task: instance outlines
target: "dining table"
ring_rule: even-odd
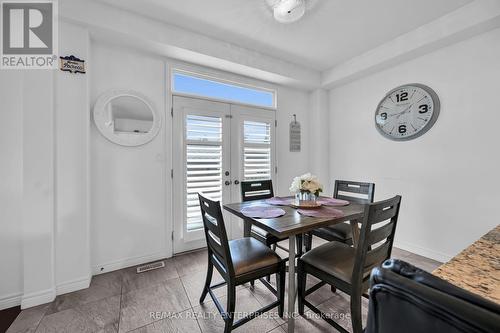
[[[290,205],[283,205],[279,206],[284,210],[284,215],[273,218],[261,218],[249,217],[244,212],[253,208],[260,207],[264,209],[266,207],[277,207],[270,204],[268,199],[257,200],[237,203],[224,204],[223,208],[227,211],[242,219],[244,223],[244,236],[249,237],[252,224],[281,239],[288,238],[289,267],[288,300],[287,314],[288,332],[294,332],[295,303],[297,290],[296,287],[296,250],[295,248],[296,236],[305,234],[315,229],[349,221],[352,228],[353,240],[353,246],[357,246],[360,231],[359,226],[364,215],[364,210],[366,205],[361,204],[349,203],[347,205],[334,207],[339,213],[334,216],[308,216],[301,214],[297,208]]]

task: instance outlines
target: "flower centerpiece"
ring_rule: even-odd
[[[319,205],[315,201],[319,195],[323,190],[323,185],[321,184],[316,176],[309,173],[294,178],[291,185],[289,191],[295,194],[295,205],[300,206],[305,206],[314,207]]]

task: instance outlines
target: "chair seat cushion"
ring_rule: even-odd
[[[282,260],[275,252],[261,242],[250,237],[243,238],[229,241],[229,246],[234,269],[236,276],[241,275],[263,268],[277,264]]]
[[[286,238],[281,239],[254,225],[252,225],[251,228],[251,236],[259,240],[267,245],[274,244]]]
[[[348,283],[351,283],[352,279],[352,275],[355,259],[356,249],[346,244],[334,241],[327,243],[319,246],[309,251],[301,257],[301,260],[310,265],[324,272]],[[370,274],[370,270],[365,270],[363,278],[367,278]]]
[[[352,226],[348,223],[341,223],[336,225],[320,228],[313,231],[313,235],[314,235],[329,241],[335,241],[346,242],[352,239]]]

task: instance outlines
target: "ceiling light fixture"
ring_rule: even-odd
[[[300,19],[305,13],[306,7],[305,0],[278,0],[273,2],[272,7],[275,20],[281,23],[291,23],[296,21]]]

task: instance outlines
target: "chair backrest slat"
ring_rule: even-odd
[[[372,224],[375,224],[386,221],[392,217],[393,217],[398,208],[397,204],[393,206],[389,206],[379,210],[375,211],[372,217]]]
[[[365,270],[370,269],[384,262],[387,258],[387,253],[391,245],[390,242],[386,242],[381,245],[375,248],[368,251],[367,251],[365,259],[364,266]]]
[[[274,195],[272,183],[272,180],[261,180],[257,181],[241,181],[241,194],[243,202],[255,200],[265,199],[272,198]]]
[[[214,234],[216,235],[214,236],[220,237],[220,230],[217,225],[217,220],[209,214],[207,213],[205,213],[205,217],[207,221],[206,226],[209,230],[211,232]]]
[[[215,256],[222,266],[223,269],[230,274],[234,275],[234,269],[230,254],[228,238],[221,209],[220,202],[211,200],[206,198],[200,194],[198,194],[201,212],[209,256]]]
[[[392,233],[394,227],[394,223],[393,222],[389,222],[383,226],[376,229],[372,230],[368,237],[368,241],[369,245],[372,245],[380,242],[389,237]]]
[[[398,195],[390,199],[374,203],[366,206],[365,210],[358,243],[353,273],[353,281],[361,283],[366,276],[366,273],[374,267],[382,264],[385,260],[390,258],[396,229],[401,201],[401,196]],[[377,224],[385,221],[386,223],[377,227]]]
[[[207,244],[213,251],[213,252],[221,257],[223,257],[224,253],[224,250],[219,237],[214,234],[210,231],[208,231]]]
[[[336,180],[335,184],[333,197],[338,199],[345,200],[356,203],[363,204],[372,203],[374,199],[375,183],[367,183],[351,181],[340,180]]]

